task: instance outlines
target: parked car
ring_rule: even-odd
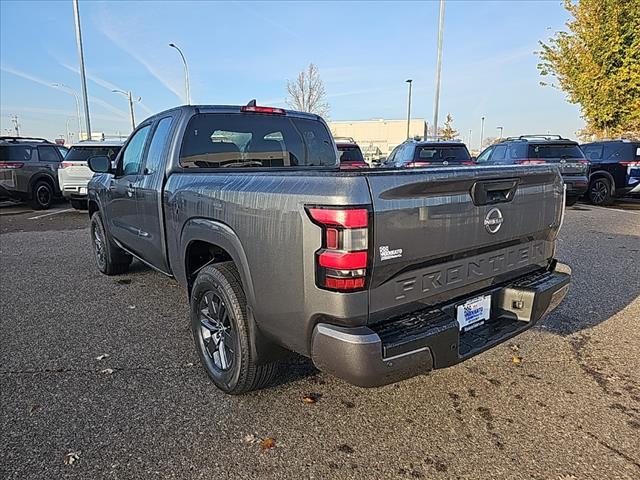
[[[589,180],[588,197],[591,202],[596,205],[604,205],[611,204],[614,198],[628,195],[635,196],[640,196],[640,141],[620,140],[611,140],[588,143],[580,146],[586,157],[591,163]]]
[[[407,140],[395,148],[386,160],[379,165],[383,168],[401,168],[441,166],[471,166],[475,165],[465,144],[460,142],[440,141],[427,141]]]
[[[522,165],[545,164],[553,164],[558,165],[564,182],[566,186],[566,205],[573,205],[586,193],[588,184],[589,163],[582,152],[577,142],[566,139],[558,135],[524,135],[519,137],[510,137],[496,144],[487,147],[476,159],[478,164],[494,165],[518,164]]]
[[[340,168],[345,169],[368,168],[369,166],[365,161],[361,150],[357,143],[352,139],[335,138],[336,144],[340,157]]]
[[[554,260],[555,241],[563,219],[563,185],[558,170],[552,165],[421,169],[364,169],[340,171],[333,139],[325,122],[317,115],[254,105],[243,106],[183,106],[157,114],[141,123],[131,135],[113,166],[108,157],[89,158],[89,167],[97,173],[89,183],[89,209],[94,256],[99,270],[107,276],[127,271],[133,256],[177,280],[188,292],[192,332],[200,361],[215,384],[226,393],[237,394],[264,386],[274,377],[276,360],[288,349],[311,358],[318,368],[358,385],[369,387],[392,383],[430,370],[454,365],[502,342],[531,327],[560,303],[569,287],[570,269]]]
[[[122,146],[123,141],[105,141],[83,141],[71,146],[70,150],[61,164],[58,173],[60,188],[64,197],[69,200],[73,208],[78,209],[87,209],[87,185],[93,174],[87,164],[87,159],[93,156],[98,156],[105,155],[112,161],[115,159]]]
[[[16,137],[0,137],[0,196],[30,203],[31,207],[35,209],[49,209],[55,197],[61,195],[57,176],[57,171],[63,158],[62,149],[57,145],[42,138]]]

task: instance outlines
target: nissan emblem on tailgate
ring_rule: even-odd
[[[484,225],[486,229],[489,233],[493,234],[497,233],[501,226],[503,222],[503,216],[501,211],[497,208],[492,208],[486,215],[484,221]]]

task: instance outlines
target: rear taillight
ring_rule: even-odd
[[[0,162],[0,168],[9,169],[17,169],[21,168],[24,164],[25,163],[19,162]]]
[[[640,167],[640,162],[636,161],[626,161],[624,162],[620,162],[620,164],[626,167]]]
[[[319,288],[340,291],[353,291],[363,289],[366,284],[369,256],[368,250],[369,226],[369,211],[365,208],[352,208],[318,207],[307,207],[308,213],[313,222],[322,228],[322,244],[320,249],[315,252],[316,272],[316,282]]]
[[[418,167],[427,166],[431,165],[431,162],[417,161],[413,161],[415,162],[410,162],[405,165],[406,167],[411,168]]]
[[[523,160],[518,160],[517,159],[516,164],[523,165],[533,165],[546,164],[547,162],[543,160],[531,159],[521,159]]]

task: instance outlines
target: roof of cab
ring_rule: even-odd
[[[242,112],[241,109],[245,105],[182,105],[166,110],[165,110],[145,119],[145,122],[155,118],[164,116],[171,112],[177,111],[181,111],[189,114],[208,113],[246,114],[249,115],[269,115],[268,113],[252,112]],[[313,120],[322,120],[322,118],[318,115],[311,113],[285,109],[278,107],[273,107],[284,111],[287,116],[310,119]]]
[[[118,146],[122,146],[125,140],[104,140],[100,141],[90,140],[86,140],[72,144],[71,147],[101,147]]]

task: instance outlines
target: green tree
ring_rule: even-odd
[[[456,138],[459,136],[459,132],[453,128],[452,124],[453,122],[453,118],[451,114],[447,114],[444,124],[443,128],[439,129],[439,138],[446,140],[451,140]]]
[[[541,81],[542,85],[558,87],[567,94],[569,102],[580,105],[586,127],[581,134],[596,137],[621,136],[640,137],[640,0],[564,0],[564,6],[572,17],[566,24],[568,31],[557,32],[547,43],[541,42],[542,51],[538,52],[541,61],[537,66],[543,77],[552,76],[557,80],[558,86]]]

